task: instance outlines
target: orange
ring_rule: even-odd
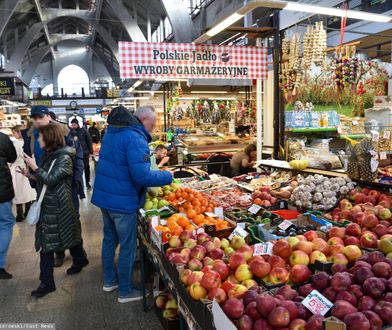
[[[176,195],[172,192],[170,193],[166,196],[166,199],[169,201],[174,201],[174,200],[176,197]]]
[[[169,232],[170,230],[168,227],[164,226],[163,225],[162,232]]]
[[[170,229],[170,230],[173,235],[178,235],[176,236],[180,235],[183,230],[184,229],[180,226],[178,225],[172,229]]]
[[[193,232],[194,229],[195,231],[195,226],[191,224],[190,224],[184,229],[188,231]]]
[[[192,219],[198,214],[194,211],[196,210],[191,209],[187,212],[187,217],[190,219]]]
[[[180,213],[184,213],[185,212],[185,208],[181,206],[178,208],[178,209]]]
[[[186,228],[190,223],[188,219],[185,217],[180,217],[177,222],[182,228]]]

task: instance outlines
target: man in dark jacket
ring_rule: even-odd
[[[38,143],[38,127],[45,126],[52,122],[58,125],[64,136],[66,145],[72,147],[76,150],[76,156],[74,160],[73,167],[72,194],[73,203],[79,219],[80,219],[79,208],[79,198],[82,199],[86,197],[84,193],[83,180],[84,163],[82,146],[76,137],[71,136],[70,132],[67,126],[54,120],[50,114],[49,109],[45,106],[32,106],[30,116],[33,121],[33,125],[27,133],[27,137],[24,142],[30,146],[30,154],[26,153],[30,156],[35,158],[38,166],[40,166],[42,160],[43,152]],[[62,267],[65,256],[65,252],[56,252],[55,267]],[[72,266],[67,272],[69,274],[74,274],[79,272],[82,270],[77,267]],[[88,263],[87,258],[86,260],[86,266]]]
[[[71,120],[71,136],[76,137],[79,141],[82,147],[83,153],[84,165],[84,169],[86,184],[87,189],[91,189],[90,180],[90,164],[89,166],[90,159],[90,155],[93,154],[92,141],[90,136],[86,129],[80,126],[78,121],[77,118],[75,118]]]
[[[141,299],[141,293],[133,287],[132,280],[133,263],[137,245],[137,213],[140,207],[144,202],[147,187],[161,186],[171,183],[172,179],[171,173],[167,171],[150,171],[150,153],[148,144],[151,140],[150,132],[152,132],[155,125],[156,115],[153,107],[143,107],[138,109],[134,117],[125,107],[118,107],[113,109],[108,118],[108,127],[102,144],[93,192],[92,203],[101,208],[104,226],[104,235],[102,249],[103,274],[104,280],[103,291],[110,292],[119,288],[119,302],[124,303]],[[118,262],[118,273],[114,263],[116,248],[119,243],[120,251]]]
[[[92,142],[96,144],[100,142],[100,133],[96,126],[96,124],[94,121],[92,125],[88,130],[88,131],[92,140]]]
[[[14,197],[14,192],[11,174],[9,168],[8,163],[13,163],[17,158],[16,151],[12,142],[4,133],[0,133],[0,279],[9,279],[13,277],[5,270],[7,253],[12,237],[15,220],[12,210],[12,200]]]

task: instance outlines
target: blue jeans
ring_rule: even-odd
[[[131,293],[133,288],[132,274],[133,276],[133,267],[137,245],[137,214],[123,214],[111,212],[101,208],[104,226],[103,229],[102,258],[104,285],[106,286],[119,285],[119,297],[125,297]],[[115,260],[115,252],[118,245],[120,245],[120,249],[118,261],[118,271],[116,271]]]
[[[5,268],[6,264],[6,257],[9,246],[12,238],[13,232],[13,227],[15,223],[15,218],[12,212],[12,201],[0,203],[0,268]]]

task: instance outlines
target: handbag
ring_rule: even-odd
[[[41,209],[41,205],[47,189],[47,185],[43,185],[43,187],[38,200],[33,203],[30,207],[29,211],[26,218],[28,223],[32,226],[35,226],[38,222],[40,217]],[[49,169],[48,174],[50,173],[56,160],[55,158],[52,163]]]

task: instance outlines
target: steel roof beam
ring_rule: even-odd
[[[199,34],[195,33],[194,25],[191,16],[188,11],[187,3],[186,1],[170,0],[160,0],[163,6],[167,16],[172,26],[175,42],[191,43]]]
[[[4,0],[0,2],[0,35],[1,37],[10,19],[14,13],[15,10],[22,1],[23,0]]]
[[[147,40],[137,23],[136,18],[132,16],[124,5],[121,0],[115,0],[113,1],[107,1],[107,3],[112,9],[115,14],[119,19],[132,41],[136,41],[147,42]]]

